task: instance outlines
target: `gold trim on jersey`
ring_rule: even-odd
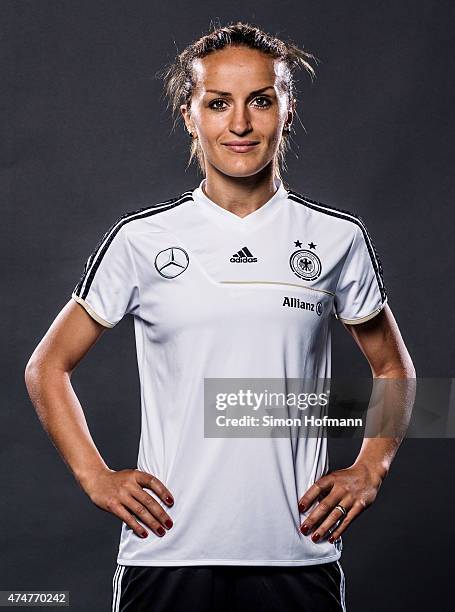
[[[335,294],[332,292],[327,290],[311,287],[304,285],[293,283],[288,282],[270,281],[254,280],[256,281],[236,281],[226,280],[224,281],[219,281],[220,283],[227,284],[266,284],[279,285],[292,286],[309,290],[323,293],[334,296]]]
[[[113,328],[114,324],[111,323],[100,317],[88,303],[74,293],[70,296],[83,307],[88,313],[91,317],[104,326],[108,328]]]
[[[335,313],[336,318],[343,323],[349,325],[354,325],[362,323],[367,321],[373,318],[383,309],[386,304],[388,300],[386,299],[378,308],[368,315],[365,316],[357,319],[353,319],[353,320],[341,318]]]

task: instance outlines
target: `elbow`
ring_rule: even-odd
[[[38,361],[33,354],[28,361],[25,367],[24,372],[24,380],[26,388],[30,395],[31,390],[34,383],[39,375],[39,366]]]
[[[378,378],[412,379],[416,379],[416,371],[413,363],[410,357],[408,359],[390,363],[384,367],[379,370],[372,369],[372,373],[373,377]]]
[[[43,347],[38,346],[29,359],[25,366],[24,373],[24,380],[26,388],[31,398],[35,395],[39,387],[45,384],[53,384],[58,377],[62,376],[67,376],[71,377],[72,370],[65,367],[57,357],[56,359],[55,350],[53,354],[48,350]]]
[[[29,396],[32,389],[36,385],[43,373],[43,369],[45,365],[46,361],[45,356],[41,350],[37,347],[30,357],[25,367],[24,372],[24,380]]]
[[[405,369],[406,373],[406,378],[416,378],[416,371],[413,363],[411,359],[410,360]]]
[[[416,378],[416,371],[411,357],[408,351],[406,350],[401,361],[401,366],[403,374],[403,378]]]

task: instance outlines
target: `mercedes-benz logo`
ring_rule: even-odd
[[[186,270],[189,264],[189,257],[185,250],[179,247],[170,247],[163,250],[158,253],[155,259],[155,266],[160,275],[166,278],[175,278]]]

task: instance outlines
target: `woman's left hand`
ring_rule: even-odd
[[[301,526],[301,530],[304,535],[308,535],[314,530],[311,537],[314,543],[329,535],[328,539],[332,544],[344,532],[353,520],[373,503],[383,480],[381,476],[364,463],[358,463],[348,468],[334,471],[327,474],[318,479],[306,492],[299,501],[299,511],[303,512],[311,506],[316,500],[320,500],[318,504]],[[335,507],[338,503],[347,510],[347,515],[343,517],[342,511]],[[342,518],[340,523],[334,531],[327,533]]]

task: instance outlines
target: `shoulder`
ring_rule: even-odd
[[[288,197],[295,205],[295,206],[307,211],[313,216],[317,217],[321,223],[326,223],[331,226],[337,226],[356,234],[356,228],[361,229],[363,233],[367,233],[366,227],[364,222],[360,215],[354,211],[334,206],[311,198],[292,189],[288,189]]]
[[[187,190],[166,200],[153,203],[123,212],[112,222],[107,231],[106,234],[114,235],[120,232],[125,235],[130,235],[137,232],[148,231],[153,227],[155,221],[160,221],[177,211],[181,211],[186,203],[193,201],[192,190]]]
[[[310,211],[312,216],[317,216],[317,225],[336,239],[345,239],[347,245],[351,246],[354,244],[359,245],[365,243],[371,258],[378,262],[378,266],[382,274],[382,267],[377,250],[373,242],[372,236],[361,216],[357,213],[351,210],[340,208],[317,201],[291,189],[288,189],[288,199],[305,210]]]
[[[152,220],[153,218],[158,216],[162,217],[167,216],[168,213],[182,207],[185,203],[193,201],[192,190],[187,190],[166,200],[161,201],[128,211],[122,214],[117,220],[117,222],[131,227],[140,226],[142,221]]]

